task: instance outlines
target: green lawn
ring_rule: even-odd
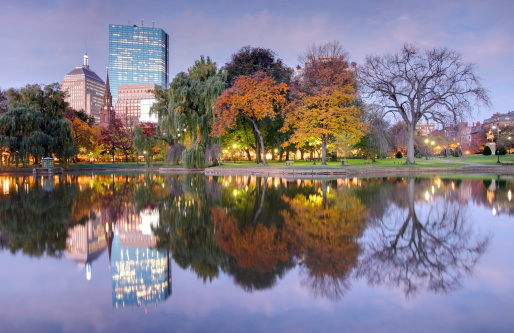
[[[406,159],[389,158],[381,160],[377,160],[372,164],[370,159],[368,165],[365,159],[347,159],[345,164],[349,167],[370,168],[415,168],[440,167],[444,168],[453,167],[461,167],[474,164],[483,165],[489,165],[493,166],[497,165],[497,155],[486,156],[482,155],[466,155],[459,158],[452,157],[446,158],[422,159],[415,159],[416,165],[410,166],[404,165]],[[286,165],[284,161],[280,162],[272,160],[268,162],[269,167],[282,168],[309,169],[326,169],[341,168],[341,161],[333,162],[328,161],[326,166],[322,166],[320,161],[317,161],[315,166],[311,161],[296,160],[293,165]],[[127,168],[132,169],[145,168],[145,163],[125,163],[121,162],[119,163],[70,164],[68,169],[77,170],[104,169],[114,169]],[[263,168],[262,164],[246,161],[240,161],[236,162],[225,162],[217,168]],[[24,168],[2,165],[0,170],[7,171],[11,171],[32,169],[36,166],[31,165]],[[154,163],[153,168],[163,167],[168,168],[183,168],[183,165],[169,165],[161,163]],[[514,154],[500,156],[500,161],[514,161]]]
[[[368,159],[369,165],[365,159],[346,159],[346,165],[350,167],[373,168],[402,167],[409,168],[432,167],[460,167],[464,166],[468,163],[478,163],[482,164],[482,162],[475,162],[465,161],[459,158],[451,158],[431,159],[415,159],[416,165],[408,166],[404,164],[406,160],[405,158],[398,159],[396,158],[389,158],[381,160],[377,159],[375,163],[371,163]],[[310,169],[337,168],[341,168],[341,161],[333,162],[328,161],[326,166],[322,166],[318,160],[314,166],[312,161],[295,160],[293,166],[284,164],[286,162],[268,161],[269,167],[291,168],[300,169],[306,168]],[[218,168],[244,168],[248,167],[257,168],[263,168],[262,164],[258,165],[254,162],[243,161],[239,162],[225,162]]]

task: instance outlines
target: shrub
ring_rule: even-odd
[[[499,146],[498,151],[499,155],[506,155],[507,151],[505,147],[503,146]]]
[[[440,155],[444,157],[448,157],[453,156],[453,150],[448,148],[444,148],[446,149],[442,149]]]
[[[396,158],[401,159],[403,156],[402,152],[400,151],[399,150],[396,154]]]
[[[489,146],[485,146],[483,151],[483,155],[487,156],[492,155],[492,152]]]
[[[458,157],[462,156],[462,151],[460,147],[456,147],[454,151],[453,150],[453,155],[454,157]]]

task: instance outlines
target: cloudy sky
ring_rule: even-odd
[[[170,81],[178,72],[187,70],[200,55],[209,56],[220,65],[226,63],[232,54],[245,45],[257,46],[271,49],[290,66],[296,66],[298,56],[310,44],[337,40],[343,44],[351,56],[351,60],[362,64],[366,55],[397,52],[404,43],[413,43],[423,47],[444,46],[462,53],[466,61],[477,63],[485,87],[489,90],[493,105],[491,109],[477,110],[477,114],[470,121],[483,120],[495,112],[503,113],[514,109],[514,0],[427,0],[423,1],[411,0],[315,0],[254,0],[248,3],[243,0],[198,1],[194,0],[112,0],[44,0],[0,0],[0,88],[21,87],[31,83],[47,84],[61,81],[66,74],[83,63],[83,55],[87,48],[90,67],[103,78],[108,64],[108,24],[133,24],[151,26],[152,22],[170,35]]]

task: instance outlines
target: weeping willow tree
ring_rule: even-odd
[[[148,125],[148,123],[144,123],[140,125],[137,125],[135,129],[134,140],[134,145],[139,153],[143,153],[145,158],[145,163],[147,167],[151,167],[153,164],[153,149],[156,140],[153,134],[154,134],[152,128],[144,125]]]
[[[74,148],[70,122],[64,118],[63,114],[68,104],[64,101],[65,93],[60,91],[59,85],[55,83],[47,86],[29,85],[20,89],[9,89],[6,94],[9,98],[8,106],[10,110],[0,116],[0,145],[9,152],[10,159],[18,165],[20,161],[24,166],[31,155],[37,164],[42,157],[54,155],[59,159],[60,163],[66,165],[74,154]]]
[[[200,168],[206,165],[206,151],[217,151],[210,148],[214,145],[219,145],[218,139],[209,136],[212,120],[212,106],[225,88],[225,82],[222,72],[218,71],[216,63],[209,58],[201,56],[187,72],[178,73],[171,83],[169,89],[156,89],[155,95],[158,100],[152,110],[157,114],[159,119],[158,130],[160,134],[170,145],[185,143],[186,147],[182,154],[182,160],[186,168]],[[212,158],[209,154],[215,166],[217,158]]]

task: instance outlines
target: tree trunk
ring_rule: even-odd
[[[251,161],[251,157],[249,149],[246,149],[244,150],[247,156],[248,161]]]
[[[285,158],[287,162],[289,159],[289,150],[290,149],[286,148],[286,155]]]
[[[263,188],[260,203],[260,205],[256,213],[255,214],[252,224],[256,226],[257,220],[262,210],[266,191],[267,181],[267,177],[264,177],[263,180],[264,180],[263,184]],[[260,180],[257,182],[260,183]]]
[[[253,130],[255,141],[255,145],[256,163],[259,164],[261,162],[260,153],[259,138],[257,133],[254,128],[254,130]],[[253,125],[253,122],[252,123]]]
[[[267,166],[267,165],[264,146],[263,139],[261,132],[258,129],[256,124],[254,120],[249,117],[244,116],[253,123],[254,131],[257,133],[260,140],[261,145],[263,166]],[[258,146],[258,144],[255,145]],[[259,156],[258,154],[257,156]],[[257,140],[256,141],[257,143]]]
[[[321,165],[327,165],[326,162],[326,151],[327,143],[328,139],[324,136],[322,138],[322,158]]]
[[[407,165],[411,165],[415,164],[414,155],[414,142],[415,124],[411,123],[412,124],[407,124],[409,133],[407,149],[407,156],[405,164]]]

